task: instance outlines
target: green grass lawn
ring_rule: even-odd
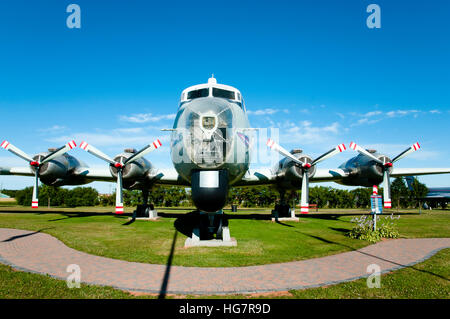
[[[361,248],[370,243],[349,238],[344,235],[353,226],[349,219],[364,212],[359,210],[321,210],[323,212],[300,216],[300,222],[288,222],[278,223],[270,222],[270,210],[241,210],[237,213],[229,213],[231,234],[238,242],[238,247],[222,247],[184,248],[184,242],[190,231],[185,229],[188,210],[159,208],[160,215],[165,216],[156,222],[138,221],[130,222],[129,216],[115,216],[111,213],[111,208],[41,209],[34,211],[30,208],[16,207],[0,207],[0,227],[22,229],[45,232],[63,241],[67,246],[96,255],[132,261],[165,264],[169,256],[172,242],[176,237],[175,249],[172,265],[218,267],[255,265],[306,259],[328,255]],[[399,226],[401,237],[448,237],[450,233],[450,215],[448,211],[427,211],[419,215],[415,212],[402,211]]]
[[[185,225],[188,210],[160,208],[159,212],[162,217],[158,222],[140,221],[129,222],[129,215],[113,216],[111,207],[38,209],[39,211],[17,206],[2,206],[0,210],[0,227],[24,229],[44,232],[53,235],[70,247],[93,254],[132,261],[166,264],[173,241],[176,237],[173,265],[196,266],[243,266],[305,259],[328,255],[360,248],[366,246],[368,242],[347,238],[344,233],[352,228],[351,217],[367,212],[359,210],[325,210],[300,217],[300,222],[274,223],[270,221],[270,209],[240,209],[238,213],[229,213],[231,235],[238,240],[238,247],[208,248],[183,248],[187,233]],[[200,296],[210,298],[418,298],[449,298],[449,265],[450,249],[446,249],[421,264],[383,275],[380,289],[368,289],[364,279],[322,288],[290,291],[282,294],[211,296]],[[136,296],[116,289],[82,284],[81,289],[68,289],[64,281],[41,275],[21,272],[0,264],[0,298],[135,298]],[[450,233],[450,211],[424,211],[420,215],[415,211],[400,211],[401,217],[397,224],[402,238],[423,237],[448,237]],[[143,295],[138,298],[155,298],[155,295]],[[182,296],[189,298],[199,298],[199,296]]]

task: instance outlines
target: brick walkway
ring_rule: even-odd
[[[219,268],[181,267],[131,262],[96,256],[81,252],[68,247],[55,238],[47,234],[14,229],[0,228],[0,262],[20,270],[50,275],[64,280],[70,274],[65,271],[68,264],[78,264],[81,269],[81,281],[85,283],[110,286],[126,290],[156,293],[197,294],[213,294],[282,291],[327,285],[369,276],[366,270],[369,264],[379,264],[383,273],[417,263],[428,258],[439,250],[450,246],[450,238],[404,239],[391,240],[378,243],[356,251],[307,260],[258,266]]]

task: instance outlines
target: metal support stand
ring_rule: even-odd
[[[145,190],[142,190],[142,194],[143,204],[137,206],[136,210],[133,213],[133,219],[144,220],[155,220],[159,219],[156,209],[154,207],[153,203],[149,204],[148,203],[148,197],[149,193],[147,189],[143,189]]]
[[[199,212],[195,227],[193,227],[192,236],[185,241],[185,247],[191,247],[206,246],[210,247],[231,246],[236,246],[237,244],[236,240],[230,236],[230,232],[226,215],[225,215],[222,210],[213,213]]]
[[[137,205],[136,209],[133,213],[133,218],[139,220],[155,220],[159,219],[158,214],[156,209],[155,209],[153,204],[149,204],[151,205]]]
[[[273,222],[280,221],[294,221],[298,222],[299,218],[295,216],[295,209],[290,207],[289,204],[286,203],[285,198],[285,192],[281,191],[280,192],[280,203],[275,205],[274,211],[273,209],[271,213],[271,218]]]

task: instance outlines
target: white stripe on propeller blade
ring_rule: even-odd
[[[97,157],[113,165],[117,164],[116,163],[114,160],[107,155],[102,152],[93,146],[89,144],[84,141],[82,141],[79,147]]]
[[[394,158],[392,162],[395,162],[416,151],[420,149],[420,146],[418,142],[415,142],[410,148],[406,150],[402,153],[396,157]]]
[[[302,178],[301,198],[301,214],[305,214],[309,213],[309,176],[307,171],[303,171]]]
[[[123,212],[123,190],[122,177],[122,173],[121,169],[118,169],[117,172],[116,194],[116,214],[122,214]]]
[[[1,147],[7,150],[9,145],[9,142],[5,140],[1,143],[0,147]]]
[[[70,141],[67,145],[68,145],[70,149],[72,149],[76,147],[76,144],[74,140]]]
[[[300,164],[302,167],[304,164],[306,164],[300,161],[294,156],[289,152],[276,143],[271,139],[268,139],[267,144],[271,149],[276,151],[282,155],[291,159],[298,164]]]
[[[154,141],[153,144],[155,147],[156,150],[157,148],[162,146],[162,144],[159,139],[158,139]]]
[[[373,155],[358,145],[352,142],[350,144],[350,148],[351,148],[364,155],[372,159],[378,163],[383,164],[384,164],[383,162]]]
[[[0,146],[1,147],[7,150],[25,160],[29,162],[32,162],[33,160],[30,156],[18,148],[8,142],[8,141],[4,140]]]
[[[322,161],[332,157],[346,150],[345,144],[339,144],[339,145],[334,148],[336,149],[333,149],[330,151],[320,156],[313,161],[313,165],[314,165]]]
[[[38,203],[39,185],[39,168],[37,168],[35,172],[35,178],[33,187],[32,200],[32,208],[38,208]]]
[[[340,151],[338,152],[344,152],[342,151],[346,150],[345,144],[341,143],[343,144],[339,144],[336,148],[338,150]]]
[[[141,158],[142,157],[151,152],[162,146],[162,144],[159,139],[158,139],[153,142],[153,143],[148,145],[136,153],[136,156],[132,156],[128,159],[126,160],[124,164],[134,161]]]
[[[44,159],[41,164],[43,164],[50,161],[55,158],[60,156],[66,152],[76,147],[76,145],[75,141],[71,140],[73,141],[68,142],[63,148],[56,152],[45,158]]]
[[[391,208],[391,197],[390,180],[390,176],[389,171],[390,170],[386,169],[383,174],[383,195],[384,207],[387,208]]]

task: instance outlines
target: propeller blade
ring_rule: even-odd
[[[345,144],[339,144],[333,149],[323,154],[315,159],[314,160],[311,165],[314,165],[324,160],[334,156],[346,150]]]
[[[29,162],[33,162],[34,160],[27,154],[18,148],[8,142],[9,141],[4,140],[0,145],[0,147],[1,147],[7,150],[25,160]]]
[[[115,161],[107,155],[102,152],[93,146],[83,141],[79,146],[79,147],[97,157],[113,165],[114,165],[118,162]]]
[[[309,181],[308,170],[303,169],[302,179],[301,198],[301,210],[300,210],[302,214],[306,214],[309,213]]]
[[[38,208],[38,196],[39,188],[38,190],[39,184],[39,167],[36,167],[35,174],[35,179],[33,188],[32,199],[32,208]]]
[[[123,164],[126,165],[126,164],[138,159],[162,146],[162,144],[159,139],[158,139],[153,142],[153,143],[146,146],[139,151],[134,154],[126,160]]]
[[[267,142],[267,147],[268,145],[271,149],[276,151],[282,155],[289,158],[296,163],[302,166],[302,168],[305,163],[304,163],[299,160],[289,152],[285,149],[273,141],[273,140],[269,138]]]
[[[392,160],[393,163],[408,155],[413,152],[421,148],[418,142],[414,143],[412,146],[408,148],[404,151],[402,152],[398,155]]]
[[[390,178],[389,168],[384,170],[383,183],[383,192],[384,192],[383,196],[384,204],[384,208],[390,208],[392,207],[391,200]]]
[[[55,151],[51,153],[46,156],[41,160],[41,164],[43,164],[50,161],[55,158],[60,156],[66,152],[76,147],[76,144],[74,140],[73,140],[69,142]]]
[[[350,143],[350,149],[351,147],[354,151],[355,150],[361,154],[362,154],[372,159],[376,162],[380,164],[384,165],[384,163],[376,157],[358,145],[353,142]]]
[[[116,195],[116,214],[121,214],[124,212],[123,201],[122,172],[122,168],[118,168],[117,173]]]

